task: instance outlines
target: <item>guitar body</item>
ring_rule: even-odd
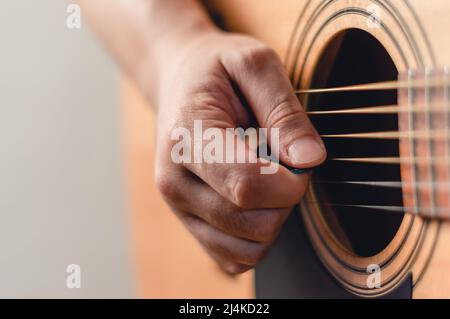
[[[292,298],[315,297],[349,298],[353,297],[376,298],[450,298],[450,225],[443,216],[431,215],[421,206],[413,210],[407,203],[411,202],[411,191],[404,185],[411,181],[411,167],[402,163],[365,163],[348,161],[327,163],[313,173],[313,181],[305,199],[292,215],[272,250],[256,271],[256,285],[257,297],[288,297]],[[443,67],[450,64],[450,21],[447,14],[450,10],[450,2],[443,0],[249,0],[217,0],[210,3],[228,30],[250,34],[272,46],[283,58],[294,87],[299,90],[314,88],[335,87],[407,79],[408,74],[446,73]],[[411,90],[356,92],[298,96],[307,110],[314,111],[369,107],[381,105],[400,105],[411,96]],[[347,116],[340,115],[311,117],[321,134],[331,134],[400,131],[405,118],[396,114],[354,114]],[[331,139],[325,139],[329,153],[332,158],[351,157],[404,158],[411,150],[406,141],[401,139]],[[439,174],[412,178],[414,182],[433,182],[439,178],[448,183],[448,170],[436,170]],[[414,94],[420,101],[420,96],[430,97],[445,96],[439,101],[448,106],[448,93],[425,90]],[[372,207],[408,207],[405,212],[385,211]],[[448,191],[436,195],[441,201],[448,201]],[[418,196],[423,202],[432,195],[419,192]],[[349,183],[347,181],[376,182],[380,184]],[[389,182],[400,187],[389,187],[379,182]],[[419,142],[418,148],[430,146]],[[410,161],[419,155],[413,152]]]

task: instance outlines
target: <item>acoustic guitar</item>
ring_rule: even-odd
[[[228,30],[250,34],[270,44],[281,56],[300,100],[326,143],[328,154],[327,162],[314,170],[308,193],[288,221],[275,246],[256,271],[256,291],[258,297],[407,298],[450,298],[450,131],[449,87],[450,79],[450,35],[449,2],[444,0],[216,0],[208,2],[216,20]]]

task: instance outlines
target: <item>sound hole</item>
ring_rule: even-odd
[[[333,158],[399,157],[399,143],[395,140],[326,138],[325,141],[328,152],[329,160],[314,172],[312,185],[319,198],[321,208],[330,228],[343,245],[356,254],[365,257],[372,256],[383,250],[393,239],[403,219],[403,214],[395,213],[374,209],[351,207],[357,205],[384,206],[403,206],[401,189],[375,186],[348,184],[349,181],[400,181],[400,166],[389,164],[369,164],[333,161]],[[316,88],[342,86],[383,81],[397,80],[398,72],[390,56],[380,43],[372,35],[358,29],[350,29],[336,36],[329,44],[323,53],[317,65],[311,87]],[[398,122],[397,115],[374,114],[366,115],[356,115],[320,115],[312,116],[312,121],[321,134],[331,134],[354,133],[398,130]],[[397,104],[397,91],[372,91],[311,95],[307,103],[309,110],[333,110]]]

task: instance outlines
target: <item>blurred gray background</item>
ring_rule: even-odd
[[[131,297],[133,292],[128,239],[129,225],[124,207],[120,142],[121,135],[118,102],[118,75],[112,62],[90,33],[84,19],[81,30],[71,30],[66,27],[66,9],[70,1],[54,0],[2,0],[0,4],[0,197],[0,298],[26,297],[49,297],[70,298],[87,297]],[[66,266],[73,263],[81,265],[81,289],[67,289],[66,284]]]

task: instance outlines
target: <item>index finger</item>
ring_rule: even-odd
[[[254,163],[248,162],[239,164],[236,156],[234,163],[184,163],[185,167],[200,178],[218,193],[231,202],[240,207],[246,209],[269,208],[282,208],[291,207],[299,202],[306,189],[309,178],[309,174],[296,175],[278,163],[270,163],[278,168],[271,174],[262,174],[262,168],[268,165],[266,161],[259,159]],[[243,141],[238,139],[236,143],[245,144],[240,146],[248,152],[254,152]]]

